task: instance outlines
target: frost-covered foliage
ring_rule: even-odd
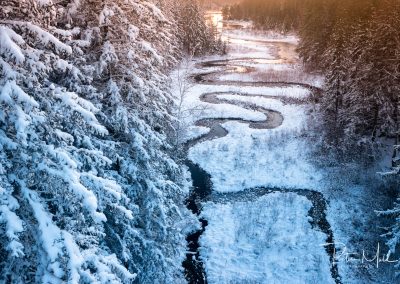
[[[353,145],[352,140],[364,145],[365,138],[373,143],[380,137],[396,138],[399,134],[398,116],[399,102],[399,53],[400,49],[398,29],[400,25],[399,16],[400,6],[398,1],[378,1],[376,5],[367,1],[356,1],[348,4],[350,7],[338,8],[336,19],[330,23],[331,27],[330,38],[325,49],[323,59],[327,75],[326,86],[327,92],[323,99],[322,107],[324,118],[327,122],[327,134],[329,140],[340,140],[344,142],[344,146]]]
[[[170,147],[165,140],[171,118],[169,108],[172,104],[167,85],[166,71],[175,63],[179,53],[179,44],[173,22],[153,3],[139,0],[119,1],[98,1],[4,0],[0,9],[0,282],[16,283],[178,283],[184,280],[180,263],[185,256],[185,230],[191,217],[183,205],[184,191],[187,187],[183,170],[168,154]]]
[[[205,20],[204,13],[200,4],[200,1],[196,0],[180,0],[177,7],[175,9],[177,17],[176,16],[179,30],[179,37],[187,54],[192,55],[203,55],[209,53],[223,53],[225,50],[224,44],[221,39],[220,35],[217,34],[216,27],[208,26]]]

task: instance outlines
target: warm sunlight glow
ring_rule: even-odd
[[[222,34],[223,28],[223,17],[221,12],[219,11],[208,11],[206,14],[206,20],[208,25],[211,25],[217,28],[218,34]]]

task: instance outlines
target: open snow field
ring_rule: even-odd
[[[207,203],[203,211],[203,217],[207,219],[209,223],[206,230],[201,239],[201,255],[204,260],[207,278],[210,283],[290,283],[303,284],[321,283],[328,284],[334,282],[330,276],[330,268],[329,257],[320,245],[325,244],[326,235],[311,228],[307,215],[312,203],[305,198],[292,193],[275,193],[260,198],[256,201],[247,201],[224,204]]]

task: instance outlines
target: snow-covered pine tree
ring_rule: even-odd
[[[168,105],[171,101],[166,86],[166,71],[176,60],[175,55],[179,52],[172,24],[154,4],[144,1],[67,1],[56,3],[41,0],[7,1],[0,9],[0,150],[0,256],[1,281],[16,283],[128,283],[132,281],[143,283],[179,283],[184,279],[180,263],[185,256],[186,245],[184,235],[187,222],[191,222],[190,215],[183,205],[185,183],[183,170],[169,157],[166,139],[166,128],[170,119]]]
[[[373,19],[374,26],[373,33],[374,39],[371,40],[373,44],[371,48],[376,48],[375,52],[370,55],[374,56],[372,60],[377,59],[381,62],[376,62],[377,74],[378,82],[382,82],[382,86],[375,86],[375,90],[382,92],[380,96],[385,95],[383,98],[385,103],[382,106],[380,114],[380,123],[379,132],[383,133],[389,137],[394,138],[395,142],[392,158],[392,166],[391,170],[381,174],[386,178],[393,179],[392,183],[394,188],[398,189],[400,182],[400,149],[399,140],[400,128],[399,121],[400,107],[399,103],[400,85],[400,40],[398,32],[400,28],[400,20],[398,16],[400,12],[400,3],[397,1],[387,1],[386,5],[382,5],[375,13]],[[389,216],[394,221],[386,235],[387,239],[387,244],[393,253],[398,251],[400,243],[400,197],[394,203],[393,208],[384,212],[379,212],[379,214]],[[400,271],[400,265],[396,264],[397,271]],[[377,42],[385,38],[385,43]]]
[[[326,50],[324,54],[324,59],[327,63],[327,69],[325,83],[326,89],[322,101],[322,108],[324,113],[325,125],[328,135],[330,141],[338,145],[338,139],[343,136],[344,123],[341,119],[341,115],[344,95],[348,93],[348,75],[347,71],[351,64],[349,64],[349,55],[346,49],[346,43],[349,39],[348,35],[349,31],[346,31],[346,23],[340,18],[335,24]]]
[[[300,26],[299,31],[300,40],[298,48],[299,54],[308,69],[317,70],[323,68],[326,63],[323,56],[326,50],[329,38],[335,23],[335,19],[331,12],[335,9],[335,2],[331,0],[316,1],[310,0],[304,3],[303,19]]]
[[[178,24],[180,39],[187,54],[192,56],[203,55],[207,53],[218,52],[222,51],[223,47],[219,37],[214,34],[213,27],[207,26],[204,16],[204,12],[198,0],[181,0],[177,2],[180,5],[176,8],[177,12],[177,16],[176,20]]]
[[[350,80],[347,83],[349,89],[345,92],[343,116],[345,122],[344,127],[348,140],[358,140],[359,138],[370,137],[370,141],[374,141],[379,136],[394,137],[396,132],[397,102],[398,95],[395,95],[398,91],[399,84],[396,75],[398,67],[396,52],[398,43],[397,35],[392,32],[392,28],[399,25],[393,22],[392,17],[388,11],[377,10],[372,6],[364,8],[364,15],[358,11],[358,21],[354,22],[354,15],[352,18],[354,23],[350,23],[353,27],[352,37],[349,38],[346,48],[351,54],[350,59],[352,63],[345,71]]]
[[[129,157],[122,158],[119,167],[120,174],[127,179],[132,197],[138,202],[141,233],[135,238],[126,242],[129,246],[130,258],[137,262],[127,262],[134,270],[138,269],[144,272],[137,275],[140,283],[151,283],[157,279],[167,282],[178,281],[170,277],[178,273],[181,268],[180,262],[167,262],[168,257],[175,260],[183,250],[176,249],[185,242],[171,222],[180,219],[183,212],[176,211],[176,204],[183,204],[184,195],[174,183],[173,177],[182,176],[181,169],[164,153],[159,149],[169,147],[165,141],[170,119],[169,111],[172,101],[166,89],[167,78],[165,72],[177,60],[172,56],[177,53],[177,42],[172,22],[166,19],[157,7],[147,2],[104,1],[99,15],[100,27],[93,23],[93,29],[105,30],[90,50],[100,50],[99,57],[87,59],[97,67],[94,73],[95,82],[103,83],[105,97],[101,101],[105,115],[103,119],[109,129],[113,129],[114,139],[122,139],[123,146],[120,150],[120,157],[124,157],[124,153],[131,153]],[[171,246],[165,246],[166,243],[175,243]],[[86,11],[96,11],[92,7]]]
[[[132,215],[130,211],[122,205],[126,200],[114,182],[103,177],[104,183],[99,182],[102,178],[92,172],[82,170],[83,165],[73,156],[81,151],[85,153],[78,155],[83,159],[93,160],[93,164],[106,165],[110,161],[99,151],[87,151],[74,145],[79,139],[83,140],[86,134],[100,137],[107,134],[107,130],[98,121],[94,114],[99,110],[91,103],[58,83],[71,72],[71,77],[79,77],[80,72],[67,62],[76,54],[73,45],[67,43],[73,36],[74,30],[61,30],[56,28],[56,7],[49,1],[23,1],[18,3],[11,1],[2,10],[2,19],[0,23],[1,47],[1,70],[3,74],[1,82],[1,144],[6,158],[2,171],[2,179],[6,186],[2,190],[2,231],[2,251],[1,276],[3,280],[15,283],[29,283],[33,282],[54,283],[65,281],[75,282],[80,278],[87,281],[96,279],[100,281],[120,279],[122,281],[135,277],[113,255],[99,245],[100,240],[104,238],[102,224],[106,220],[101,203],[119,206],[125,214]],[[8,237],[9,244],[3,237]],[[89,272],[88,267],[94,268]]]

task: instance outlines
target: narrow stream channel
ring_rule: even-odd
[[[202,209],[202,203],[209,201],[216,203],[221,203],[241,201],[251,201],[275,192],[291,192],[305,197],[313,204],[308,214],[311,218],[310,223],[314,229],[323,232],[326,236],[326,243],[334,243],[333,231],[326,217],[327,202],[322,193],[313,190],[303,189],[268,188],[261,187],[250,189],[246,189],[241,192],[223,194],[214,192],[210,174],[187,158],[186,163],[190,171],[193,182],[193,189],[187,201],[187,208],[200,217]],[[223,122],[234,121],[248,124],[250,128],[261,129],[273,129],[279,127],[284,119],[281,113],[271,109],[267,109],[253,104],[232,100],[221,99],[218,95],[229,94],[240,96],[259,96],[279,99],[287,103],[301,104],[306,102],[295,100],[290,100],[259,94],[245,94],[227,92],[223,93],[205,93],[200,97],[201,101],[213,104],[232,104],[246,109],[259,111],[268,118],[264,121],[250,121],[237,118],[210,118],[197,121],[196,125],[210,128],[208,133],[186,143],[185,152],[187,157],[190,148],[202,142],[224,137],[229,134],[222,126]],[[311,100],[316,101],[323,91],[319,88],[305,84],[293,82],[248,82],[219,80],[218,76],[230,73],[252,72],[253,68],[246,66],[254,60],[270,60],[271,64],[275,62],[291,62],[290,57],[282,57],[285,53],[284,49],[288,47],[287,43],[271,42],[280,51],[277,59],[249,58],[241,58],[217,60],[199,63],[198,68],[219,68],[219,71],[206,72],[193,75],[192,80],[197,84],[215,85],[256,86],[275,86],[282,87],[299,86],[311,91]],[[191,283],[207,283],[207,277],[204,266],[200,256],[199,247],[199,240],[202,234],[207,228],[208,222],[201,218],[202,228],[198,231],[193,233],[187,237],[188,247],[187,257],[183,264],[187,281]],[[337,284],[341,283],[337,265],[334,261],[334,245],[325,247],[331,263],[331,276]]]

